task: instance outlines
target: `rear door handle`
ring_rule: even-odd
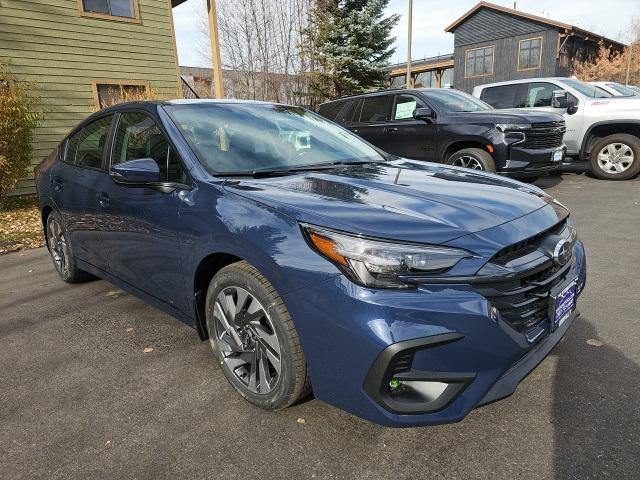
[[[57,177],[55,177],[51,179],[51,185],[54,190],[54,191],[58,191],[62,190],[64,186],[64,182],[61,178]]]
[[[109,195],[104,192],[100,192],[96,194],[96,197],[100,206],[105,207],[109,206],[110,202],[110,198]]]

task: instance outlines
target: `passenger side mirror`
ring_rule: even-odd
[[[413,114],[413,118],[417,120],[421,120],[430,122],[434,120],[434,112],[428,107],[419,107],[414,110]]]
[[[141,185],[161,182],[160,168],[153,158],[141,158],[139,159],[131,160],[111,166],[111,176],[115,181],[127,184]]]
[[[572,115],[578,112],[578,107],[572,102],[568,102],[567,110],[567,114]]]
[[[568,93],[564,90],[554,90],[552,96],[552,107],[555,108],[565,108],[565,109],[569,107]]]

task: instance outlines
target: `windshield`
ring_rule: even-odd
[[[588,98],[605,98],[612,97],[613,95],[593,85],[591,85],[576,79],[563,79],[559,81],[574,89],[581,94]]]
[[[435,106],[436,110],[445,113],[468,112],[490,110],[494,109],[490,105],[466,93],[457,90],[449,89],[428,89],[422,91],[423,95]]]
[[[624,96],[636,96],[637,92],[633,90],[633,89],[618,83],[613,82],[605,84],[609,87]]]
[[[353,134],[314,113],[298,107],[268,104],[242,103],[202,103],[165,106],[166,110],[179,128],[203,165],[212,174],[225,174],[300,168],[341,163],[378,162],[386,160],[376,150]]]

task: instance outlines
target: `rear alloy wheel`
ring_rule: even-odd
[[[590,155],[590,165],[593,172],[597,177],[602,179],[625,180],[633,177],[640,172],[640,139],[632,135],[624,134],[615,134],[604,138],[594,144],[592,147]]]
[[[484,150],[477,148],[468,148],[457,151],[453,154],[444,162],[449,165],[483,171],[495,172],[495,164],[490,154]]]
[[[281,297],[265,277],[247,262],[238,262],[224,268],[215,275],[208,290],[206,299],[207,325],[211,346],[226,378],[241,395],[255,405],[267,409],[280,409],[294,404],[309,394],[311,387],[305,359],[295,327]]]
[[[48,216],[46,222],[46,232],[47,246],[53,261],[55,269],[63,280],[68,283],[76,283],[90,279],[91,275],[84,271],[78,269],[75,255],[68,240],[68,236],[62,222],[60,215],[52,211]]]

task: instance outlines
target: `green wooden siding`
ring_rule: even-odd
[[[142,24],[126,23],[80,16],[77,0],[0,0],[0,61],[10,60],[10,71],[18,78],[34,82],[34,94],[40,97],[44,120],[35,135],[33,165],[39,163],[75,125],[96,110],[92,81],[99,80],[142,81],[150,83],[155,92],[164,98],[174,98],[180,94],[174,52],[174,42],[170,19],[169,0],[137,0]],[[21,180],[13,194],[34,193],[33,176],[31,170],[25,179]]]

